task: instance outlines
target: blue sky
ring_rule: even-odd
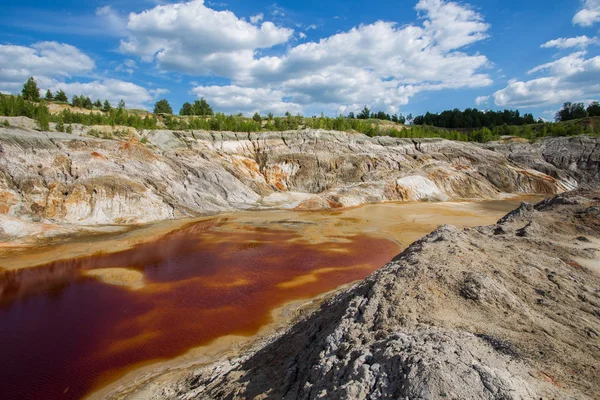
[[[473,0],[456,2],[439,0],[387,1],[287,1],[197,0],[186,2],[140,0],[88,1],[56,0],[52,2],[34,0],[26,2],[3,2],[0,8],[0,91],[17,93],[28,76],[35,76],[41,88],[64,89],[68,95],[81,94],[116,102],[123,97],[129,106],[151,109],[156,100],[167,97],[176,112],[184,102],[205,96],[217,111],[273,114],[293,113],[334,115],[358,110],[367,104],[374,110],[418,114],[454,108],[477,107],[483,109],[517,108],[548,120],[564,101],[590,101],[600,98],[600,0],[518,1]]]

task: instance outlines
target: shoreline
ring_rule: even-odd
[[[394,202],[367,204],[350,209],[289,213],[294,210],[277,209],[259,210],[243,210],[190,219],[168,220],[133,228],[125,227],[123,232],[110,234],[90,235],[66,243],[45,246],[30,255],[31,246],[25,247],[24,255],[14,261],[11,269],[34,268],[41,263],[31,265],[33,259],[51,256],[55,260],[91,256],[100,252],[113,253],[125,250],[202,221],[222,219],[226,224],[225,231],[243,229],[253,225],[268,226],[275,224],[282,229],[293,229],[296,224],[307,224],[303,219],[311,220],[319,236],[310,236],[310,241],[319,240],[331,233],[321,223],[325,219],[343,219],[340,212],[349,212],[345,219],[354,219],[359,213],[368,214],[370,219],[376,218],[377,207],[388,205],[406,206],[407,216],[401,223],[427,225],[430,219],[443,211],[455,218],[481,218],[485,215],[496,213],[495,207],[509,200],[539,200],[541,196],[517,196],[502,200],[471,200],[440,202]],[[189,374],[192,370],[218,364],[227,360],[244,358],[283,333],[305,314],[314,311],[327,299],[360,282],[355,281],[314,297],[295,300],[285,303],[270,311],[270,321],[252,335],[228,335],[219,337],[204,345],[195,347],[174,358],[144,362],[126,367],[119,371],[111,373],[98,377],[98,382],[85,397],[90,399],[109,398],[119,399],[134,398],[145,398],[143,393],[160,390],[161,385],[172,384]],[[360,225],[360,231],[376,237],[381,237],[396,243],[400,251],[414,239],[401,237],[403,232],[394,233],[394,225],[380,226],[377,232],[367,226]],[[349,232],[340,231],[341,238],[356,231],[356,222],[351,222]],[[418,210],[425,211],[431,207],[433,212],[419,214]],[[269,213],[268,219],[256,211]],[[44,263],[52,262],[45,258]]]
[[[130,370],[120,377],[106,384],[101,383],[84,396],[84,400],[112,399],[110,400],[147,399],[144,394],[152,396],[163,381],[172,384],[188,376],[192,371],[217,365],[226,361],[231,364],[235,361],[248,357],[268,343],[278,338],[303,317],[317,310],[325,301],[358,284],[363,280],[358,280],[338,287],[331,291],[326,292],[311,298],[298,299],[287,302],[270,311],[271,322],[261,327],[254,335],[228,335],[216,338],[209,343],[188,350],[183,354],[171,359],[146,363]]]
[[[367,203],[352,207],[329,210],[303,210],[287,209],[279,207],[275,208],[244,210],[237,210],[202,216],[157,221],[141,225],[135,224],[93,226],[61,225],[73,230],[66,235],[36,239],[32,237],[26,237],[27,242],[17,243],[9,241],[0,242],[0,272],[5,271],[33,268],[61,260],[68,259],[87,257],[97,254],[109,254],[131,249],[137,245],[150,242],[163,236],[184,228],[188,225],[219,218],[225,218],[250,215],[260,212],[275,212],[296,213],[303,215],[331,214],[341,212],[347,212],[375,205],[424,205],[439,206],[459,209],[462,204],[477,204],[520,200],[524,201],[533,199],[535,203],[546,195],[534,194],[514,194],[506,193],[499,199],[465,199],[437,202],[418,202],[414,201],[406,202],[401,201],[391,202]],[[90,231],[91,227],[97,231]]]

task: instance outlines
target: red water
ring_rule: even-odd
[[[304,241],[293,231],[258,228],[241,231],[223,231],[218,228],[223,220],[216,219],[191,225],[151,243],[143,244],[122,252],[57,262],[25,270],[0,272],[0,399],[77,399],[93,389],[121,376],[136,364],[174,357],[221,336],[232,334],[251,334],[270,321],[270,311],[288,301],[315,296],[364,277],[390,260],[399,250],[394,242],[362,235],[347,237],[348,241],[313,244]],[[135,269],[143,272],[147,285],[136,291],[104,283],[82,274],[81,270],[114,267]],[[303,285],[282,287],[277,285],[327,267],[327,272],[316,275],[317,280]]]

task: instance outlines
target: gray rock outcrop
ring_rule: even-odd
[[[338,295],[280,337],[256,352],[240,359],[200,369],[187,379],[161,392],[168,398],[236,399],[249,398],[296,399],[594,399],[600,392],[600,215],[600,191],[582,191],[562,195],[532,207],[522,206],[529,212],[512,214],[494,226],[465,229],[443,226],[412,245],[390,263],[358,285]],[[533,224],[538,227],[525,237],[517,235],[518,229]]]

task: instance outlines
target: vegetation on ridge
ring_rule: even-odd
[[[557,123],[547,123],[540,120],[536,123],[531,114],[520,115],[519,111],[506,110],[497,112],[473,109],[445,111],[439,114],[428,113],[413,119],[410,115],[405,118],[402,114],[391,116],[382,112],[374,113],[366,106],[357,116],[351,113],[347,116],[330,117],[320,116],[306,117],[287,113],[282,117],[270,115],[264,117],[256,113],[250,119],[241,114],[235,115],[216,114],[204,98],[183,105],[178,116],[173,114],[168,100],[162,99],[155,104],[154,115],[138,110],[127,110],[125,103],[122,99],[116,108],[112,107],[108,100],[92,102],[88,96],[73,96],[72,105],[89,109],[89,113],[72,112],[68,107],[55,114],[49,113],[48,102],[65,102],[69,100],[63,90],[58,90],[54,96],[49,89],[42,100],[34,78],[30,78],[24,85],[21,95],[0,95],[0,116],[25,116],[36,120],[40,130],[49,130],[50,121],[55,123],[58,131],[72,131],[70,124],[124,126],[140,129],[202,130],[242,132],[281,131],[308,128],[362,133],[371,136],[387,136],[399,138],[420,138],[437,137],[451,140],[485,142],[499,139],[503,136],[514,136],[532,140],[547,136],[569,136],[600,133],[600,119],[592,118],[600,115],[600,104],[593,101],[586,110],[582,103],[565,103],[562,110],[556,114]],[[402,125],[407,119],[413,123],[408,126]]]

